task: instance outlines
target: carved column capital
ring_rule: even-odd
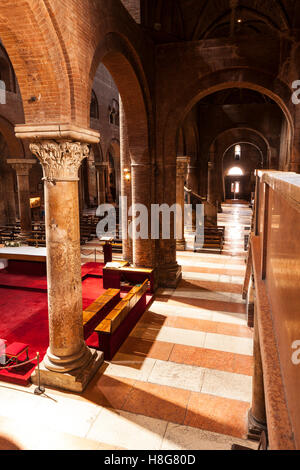
[[[89,146],[85,143],[70,141],[62,141],[47,140],[43,141],[37,142],[30,144],[30,151],[38,158],[42,165],[44,174],[44,179],[50,181],[78,181],[78,171],[82,161],[85,158],[89,156]]]
[[[36,160],[32,159],[18,158],[20,159],[11,158],[7,159],[7,163],[13,167],[18,175],[23,176],[28,176],[31,168],[36,162],[37,164]]]

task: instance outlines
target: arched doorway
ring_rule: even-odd
[[[256,146],[254,144],[245,142],[241,143],[240,142],[234,144],[225,151],[223,157],[223,170],[224,186],[225,200],[238,199],[245,200],[250,202],[255,188],[255,177],[254,173],[256,169],[263,168],[264,163],[262,151]]]

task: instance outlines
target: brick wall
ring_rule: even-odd
[[[141,22],[141,13],[140,0],[121,0],[123,4],[136,22],[139,23]]]

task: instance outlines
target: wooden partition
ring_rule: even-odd
[[[270,449],[300,449],[300,286],[300,174],[257,170],[257,179],[253,229],[251,234],[250,253],[245,284],[251,279],[249,272],[254,275],[255,297],[255,324],[259,340],[264,392],[259,398],[256,386],[253,387],[252,409],[259,408],[258,402],[264,394],[266,417]],[[253,378],[255,383],[260,380],[257,376],[259,370],[258,357],[254,357],[255,369]],[[246,284],[243,292],[248,291]]]

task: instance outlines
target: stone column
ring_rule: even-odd
[[[294,134],[294,138],[292,144],[292,149],[288,166],[287,171],[298,173],[300,173],[300,109],[299,105],[295,105],[294,122],[295,127]]]
[[[254,349],[253,347],[254,355],[254,365],[252,387],[252,406],[248,416],[248,433],[250,437],[259,439],[261,432],[265,431],[267,430],[265,400],[263,376],[262,362],[259,339],[259,334],[257,320],[257,314],[255,308],[254,317]]]
[[[132,259],[134,267],[154,267],[155,262],[154,243],[151,237],[151,212],[152,190],[153,173],[154,169],[151,163],[143,163],[138,161],[132,161],[131,166],[132,192],[132,224],[137,224],[137,218],[140,217],[141,213],[139,213],[140,206],[147,209],[147,220],[144,220],[148,226],[146,229],[143,222],[137,229],[143,230],[147,231],[146,237],[136,236],[133,231],[132,246]]]
[[[120,155],[121,199],[120,203],[121,219],[122,247],[124,260],[132,263],[133,259],[132,246],[132,240],[128,232],[128,223],[130,219],[128,215],[128,210],[131,205],[132,201],[131,178],[131,161],[129,149],[126,121],[124,109],[121,100],[120,102]]]
[[[18,196],[19,206],[19,210],[21,230],[21,238],[27,239],[31,234],[32,230],[31,210],[30,203],[30,191],[29,176],[29,172],[32,166],[36,163],[36,159],[29,159],[22,158],[18,159],[8,159],[7,162],[15,169],[17,177]]]
[[[188,174],[187,178],[188,184],[188,189],[190,189],[194,192],[198,194],[199,194],[199,173],[200,175],[199,169],[197,166],[191,165],[189,162],[188,167]]]
[[[157,244],[157,276],[159,287],[175,288],[182,279],[182,272],[181,267],[178,263],[176,257],[176,243],[174,223],[175,223],[176,213],[171,210],[176,205],[176,177],[177,169],[176,156],[169,158],[169,161],[165,162],[158,161],[157,163],[155,175],[156,182],[157,202],[160,205],[167,204],[170,210],[170,239],[163,239],[161,234]]]
[[[105,173],[107,165],[103,162],[95,162],[95,167],[97,172],[97,176],[98,196],[98,205],[105,204],[106,202],[105,181]]]
[[[89,148],[87,144],[70,140],[45,140],[30,144],[31,152],[42,162],[44,177],[45,205],[45,219],[47,250],[48,313],[49,317],[49,348],[41,366],[41,380],[44,385],[56,386],[67,390],[82,391],[103,360],[102,354],[89,349],[86,345],[83,337],[81,269],[79,215],[78,186],[78,170],[83,159],[88,156]],[[33,382],[37,380],[34,375]]]
[[[216,203],[215,202],[214,197],[214,177],[213,173],[214,169],[214,163],[209,161],[208,164],[208,180],[207,187],[207,201],[212,204]]]
[[[208,174],[207,195],[207,203],[205,203],[205,222],[210,225],[216,225],[217,223],[217,212],[218,212],[215,199],[214,182],[214,163],[210,161],[208,163],[208,169],[207,176]]]
[[[6,197],[6,204],[7,220],[8,224],[13,224],[13,226],[16,222],[16,206],[15,202],[14,179],[14,173],[11,168],[10,171],[5,172],[2,176],[3,176],[3,192],[4,196],[2,196],[4,201],[5,201],[5,195]]]
[[[185,251],[184,223],[184,187],[187,175],[187,170],[190,157],[184,156],[177,156],[176,179],[176,202],[177,206],[176,215],[176,246],[177,250]]]

